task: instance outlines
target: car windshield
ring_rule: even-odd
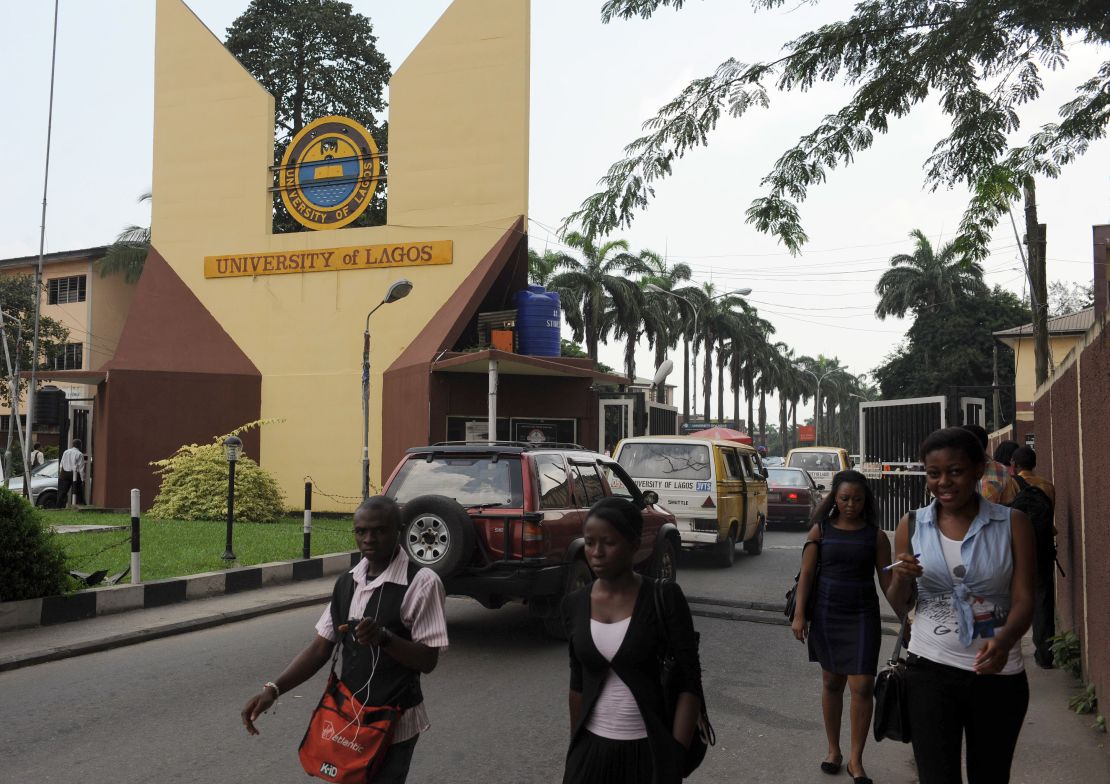
[[[769,471],[768,483],[773,486],[803,488],[809,487],[805,474],[801,471],[797,470],[771,468]]]
[[[686,444],[678,442],[658,442],[656,443],[627,443],[622,447],[618,461],[625,469],[631,477],[638,478],[683,479],[687,480],[702,479],[711,479],[709,448],[703,444]]]
[[[811,471],[839,471],[838,455],[834,452],[795,452],[790,456],[789,467],[800,468]]]
[[[446,496],[454,499],[465,508],[479,505],[517,507],[522,505],[522,484],[520,458],[500,456],[495,462],[490,456],[468,456],[438,455],[430,462],[421,454],[406,461],[389,487],[386,494],[403,504],[419,496],[431,494]]]

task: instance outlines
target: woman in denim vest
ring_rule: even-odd
[[[1003,784],[1009,781],[1010,767],[1030,696],[1019,642],[1031,624],[1034,580],[1034,546],[1031,524],[1022,512],[989,502],[975,490],[987,464],[983,448],[974,435],[957,427],[935,431],[924,442],[920,451],[933,503],[916,511],[912,542],[908,516],[899,521],[895,539],[896,560],[887,599],[898,610],[916,609],[908,658],[907,694],[912,740],[920,784],[957,784],[961,783],[961,747],[966,738],[966,765],[969,784]]]

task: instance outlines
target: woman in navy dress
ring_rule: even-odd
[[[843,763],[840,735],[845,685],[851,690],[851,751],[846,769],[856,784],[871,784],[864,770],[862,756],[873,714],[873,693],[881,636],[878,596],[875,585],[875,574],[884,593],[890,581],[890,572],[883,569],[891,563],[891,549],[886,534],[878,528],[876,503],[863,475],[852,470],[837,472],[827,495],[814,514],[814,524],[803,547],[803,560],[792,629],[797,640],[808,643],[809,660],[820,663],[823,671],[822,709],[829,750],[820,770],[830,774],[838,774]],[[819,577],[814,583],[819,559]]]

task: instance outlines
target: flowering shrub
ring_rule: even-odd
[[[181,447],[169,458],[152,463],[162,477],[161,487],[149,512],[153,517],[192,520],[224,520],[227,515],[228,466],[223,445],[224,439],[275,420],[261,420],[244,425],[229,433],[216,437],[210,444],[189,444]],[[240,521],[271,522],[282,516],[285,510],[283,494],[272,476],[244,454],[237,462],[235,476],[235,519]]]

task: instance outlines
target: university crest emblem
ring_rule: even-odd
[[[278,171],[278,184],[282,199],[290,214],[301,224],[311,229],[332,229],[344,227],[362,214],[371,202],[380,175],[380,157],[374,140],[365,128],[351,119],[338,116],[328,116],[316,120],[304,127],[290,142]]]

